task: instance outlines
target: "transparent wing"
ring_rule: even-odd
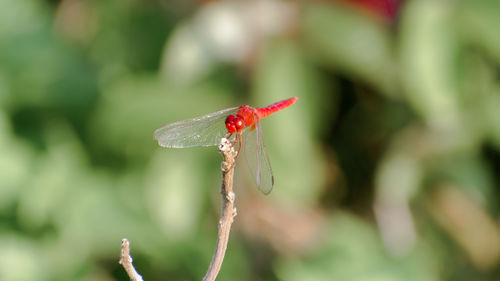
[[[254,178],[259,189],[266,195],[271,192],[274,184],[274,179],[269,159],[264,142],[261,125],[258,118],[254,115],[255,128],[249,128],[245,137],[245,154],[251,173]]]
[[[154,131],[153,136],[158,142],[160,146],[172,148],[182,148],[198,146],[211,146],[218,145],[221,139],[227,132],[224,122],[228,115],[236,113],[239,107],[233,107],[194,118],[171,123],[159,128]]]

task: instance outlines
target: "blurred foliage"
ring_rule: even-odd
[[[276,181],[274,192],[266,197],[256,191],[244,163],[238,164],[235,182],[238,211],[226,257],[218,280],[331,280],[353,281],[376,280],[500,280],[500,1],[360,0],[297,2],[283,1],[51,0],[0,0],[0,280],[128,280],[118,262],[121,237],[129,237],[136,267],[146,280],[200,280],[206,271],[215,245],[219,209],[220,157],[215,148],[161,149],[151,138],[152,131],[163,124],[238,105],[262,106],[297,95],[300,99],[296,104],[262,122]]]

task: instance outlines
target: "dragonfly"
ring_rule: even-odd
[[[251,172],[259,190],[266,194],[270,193],[274,185],[274,178],[271,166],[264,142],[260,120],[267,117],[292,105],[298,100],[298,97],[294,97],[260,108],[255,108],[245,105],[225,109],[194,118],[184,120],[168,124],[155,130],[153,136],[158,142],[159,146],[170,148],[185,148],[201,146],[214,146],[218,145],[223,137],[232,140],[233,144],[238,145],[238,152],[244,142],[246,159]]]

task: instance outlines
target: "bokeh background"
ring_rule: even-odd
[[[0,280],[129,280],[118,263],[121,238],[130,238],[135,265],[146,280],[201,280],[209,264],[215,245],[220,205],[220,156],[216,148],[162,149],[151,138],[152,131],[163,124],[243,104],[262,106],[294,96],[301,98],[295,105],[261,122],[276,181],[274,191],[266,197],[255,188],[244,162],[237,166],[235,185],[238,211],[219,280],[332,280],[343,281],[442,280],[475,281],[500,280],[500,1],[363,0],[319,1],[44,0],[0,0]]]

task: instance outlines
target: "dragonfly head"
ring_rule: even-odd
[[[240,117],[235,115],[230,115],[226,118],[225,123],[225,125],[229,133],[235,133],[241,131],[244,127],[244,122],[243,118]]]

